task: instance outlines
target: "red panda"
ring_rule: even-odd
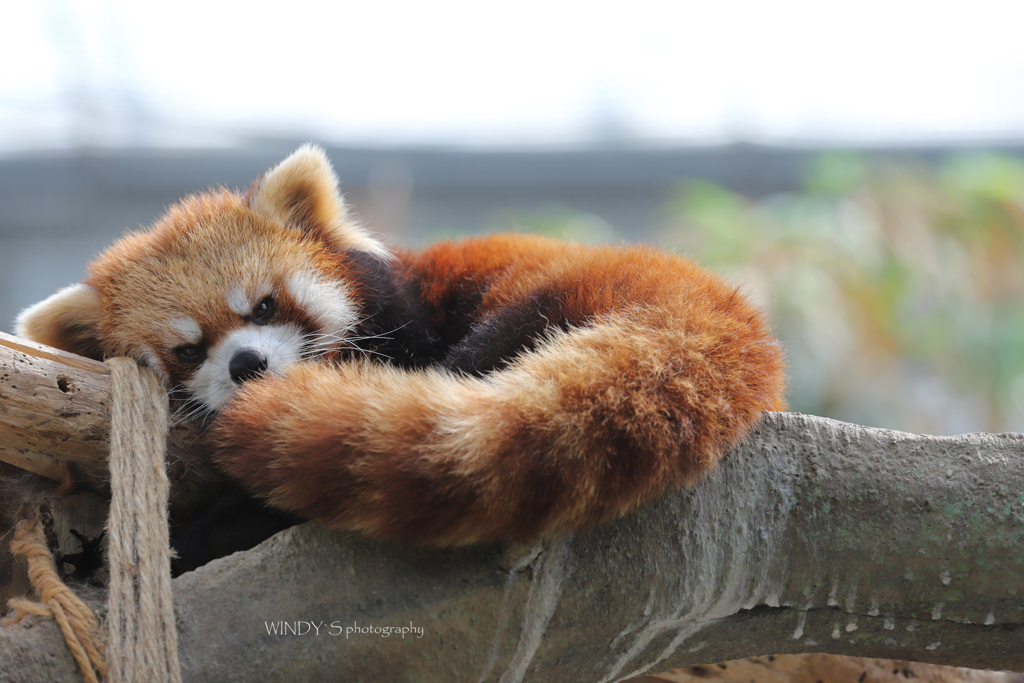
[[[762,314],[733,287],[683,257],[644,247],[588,247],[527,235],[499,235],[439,243],[420,251],[391,250],[347,216],[335,176],[322,150],[305,145],[240,194],[221,189],[185,198],[149,229],[123,238],[90,264],[88,278],[25,310],[16,321],[19,336],[95,358],[129,355],[156,371],[184,415],[213,417],[209,435],[214,461],[243,486],[277,507],[340,528],[388,539],[443,546],[492,541],[527,541],[590,526],[626,513],[670,488],[694,481],[752,426],[763,411],[783,409],[784,360]]]

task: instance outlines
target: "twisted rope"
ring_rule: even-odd
[[[79,599],[60,579],[51,553],[46,542],[38,504],[31,508],[27,518],[20,521],[16,527],[15,534],[10,546],[12,553],[24,555],[28,563],[28,574],[33,587],[40,597],[42,604],[19,598],[10,599],[8,605],[16,611],[13,616],[1,622],[5,625],[17,623],[29,614],[55,618],[74,657],[87,683],[98,683],[98,676],[107,677],[107,668],[103,659],[103,644],[98,620],[86,604]]]
[[[107,618],[108,636],[107,658],[113,683],[141,681],[181,683],[170,576],[170,558],[167,506],[169,487],[165,463],[168,407],[167,396],[152,372],[140,370],[134,361],[123,357],[107,361],[111,369],[111,438],[109,463],[112,495],[108,524],[110,581]]]

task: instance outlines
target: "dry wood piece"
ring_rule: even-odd
[[[0,333],[0,460],[55,480],[80,480],[89,488],[102,491],[109,430],[109,370],[105,364],[5,334]]]
[[[72,482],[88,490],[104,494],[109,490],[106,461],[109,447],[110,420],[109,401],[110,383],[109,368],[106,364],[0,332],[0,460],[59,482]],[[204,493],[216,478],[213,472],[197,454],[196,441],[201,428],[193,423],[173,427],[168,437],[168,475],[172,483],[172,507],[175,512],[191,507]]]

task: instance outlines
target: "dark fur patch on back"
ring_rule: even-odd
[[[436,363],[443,356],[443,341],[429,323],[426,310],[419,301],[419,293],[414,282],[397,271],[393,264],[373,254],[357,250],[343,251],[346,278],[354,288],[356,297],[361,306],[361,320],[353,334],[356,346],[370,352],[376,360],[388,360],[402,367],[420,367]],[[352,351],[349,355],[357,358],[359,351]]]
[[[501,368],[518,355],[537,346],[547,331],[554,329],[566,330],[570,325],[585,324],[587,316],[581,311],[575,310],[567,304],[571,293],[550,288],[537,289],[525,300],[494,310],[472,325],[465,336],[449,350],[442,363],[443,367],[476,375],[482,375]]]

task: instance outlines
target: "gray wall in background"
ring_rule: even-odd
[[[614,149],[558,151],[471,151],[427,148],[365,149],[327,148],[347,198],[361,219],[397,245],[415,245],[436,234],[514,228],[506,212],[532,214],[554,205],[593,215],[614,227],[617,239],[643,238],[662,219],[661,208],[679,182],[698,178],[714,181],[753,197],[799,188],[806,162],[822,150],[737,146],[677,149]],[[256,176],[294,150],[299,141],[273,141],[238,150],[79,150],[0,159],[0,330],[11,331],[14,316],[22,308],[83,277],[85,262],[126,231],[149,224],[180,197],[215,185],[246,188]],[[950,149],[864,150],[870,154],[899,154],[934,162]]]

